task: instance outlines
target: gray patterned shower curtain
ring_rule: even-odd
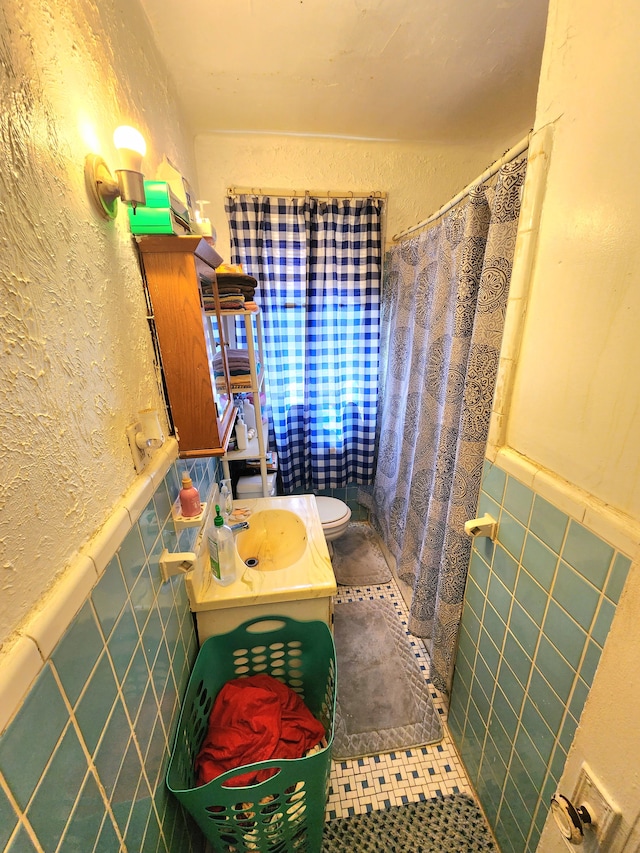
[[[471,543],[464,533],[464,522],[475,516],[500,350],[526,164],[526,156],[503,166],[495,176],[476,188],[428,230],[393,247],[386,268],[382,307],[382,348],[384,360],[379,421],[379,450],[373,492],[373,521],[396,560],[400,578],[413,588],[409,630],[415,635],[426,639],[431,655],[431,678],[435,686],[446,694],[450,691]]]

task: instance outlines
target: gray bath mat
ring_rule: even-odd
[[[322,853],[391,853],[496,853],[496,848],[483,815],[472,798],[461,793],[437,799],[404,805],[330,821],[324,825]]]
[[[337,658],[338,686],[333,757],[340,760],[408,748],[432,743],[443,738],[439,716],[432,703],[428,685],[412,650],[396,610],[388,600],[364,600],[336,604],[334,612],[334,638]]]
[[[333,550],[332,563],[337,583],[341,585],[356,586],[387,583],[391,578],[391,572],[378,543],[378,537],[375,531],[366,523],[351,522],[348,526],[347,531],[339,538],[333,541]]]

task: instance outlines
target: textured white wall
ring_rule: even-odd
[[[640,217],[640,198],[635,188],[638,131],[640,127],[637,93],[640,87],[640,8],[635,0],[616,0],[605,7],[596,0],[552,0],[539,95],[536,128],[553,123],[553,142],[522,346],[516,369],[516,384],[507,427],[508,445],[631,519],[630,530],[640,518],[640,389],[635,372],[640,364],[640,286],[640,242],[637,225]],[[638,815],[640,796],[640,741],[637,730],[640,683],[637,661],[640,650],[640,571],[636,561],[627,581],[560,785],[561,793],[572,796],[583,759],[623,809],[624,823],[610,851],[635,850],[640,838],[625,846],[625,839]],[[538,848],[541,853],[566,853],[567,848],[552,820],[548,820]]]
[[[640,407],[636,371],[640,362],[640,286],[640,197],[635,189],[638,135],[640,128],[637,94],[640,89],[640,61],[637,46],[640,35],[640,13],[634,0],[617,0],[604,9],[598,2],[552,2],[550,27],[541,76],[536,129],[552,122],[554,141],[540,226],[538,248],[507,436],[508,445],[633,518],[640,518]]]
[[[182,126],[164,68],[156,56],[138,2],[71,0],[58,2],[5,0],[0,11],[0,75],[2,98],[0,117],[0,209],[1,217],[0,396],[0,463],[2,474],[0,506],[0,643],[9,635],[83,543],[99,527],[135,475],[124,429],[139,408],[161,405],[153,367],[153,357],[138,266],[123,208],[115,222],[105,222],[90,206],[83,178],[84,155],[92,150],[103,155],[112,168],[115,161],[111,132],[120,123],[134,123],[145,135],[149,149],[145,170],[152,175],[164,152],[189,174],[194,174]]]
[[[224,206],[226,191],[229,186],[285,189],[339,191],[384,191],[388,193],[386,241],[390,242],[394,234],[417,223],[433,212],[482,173],[494,161],[528,132],[528,126],[504,141],[504,146],[496,150],[495,145],[476,143],[461,147],[392,142],[383,142],[279,135],[209,134],[196,136],[195,148],[201,197],[212,201],[206,212],[218,231],[218,250],[229,261],[229,237]]]

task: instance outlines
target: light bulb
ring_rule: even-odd
[[[142,159],[146,153],[146,143],[141,133],[135,128],[128,126],[120,126],[114,131],[113,140],[115,145],[119,152],[120,160],[122,169],[137,172],[142,172]]]

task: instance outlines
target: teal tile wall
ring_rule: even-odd
[[[162,585],[158,565],[161,549],[190,550],[198,533],[192,527],[175,534],[170,511],[179,490],[182,470],[188,470],[203,496],[221,475],[218,461],[210,458],[174,465],[110,562],[91,595],[64,634],[22,706],[0,738],[0,850],[10,853],[65,853],[72,851],[114,853],[199,853],[205,848],[202,834],[165,786],[164,775],[183,695],[197,651],[197,640],[182,577],[175,577]]]
[[[483,539],[474,541],[466,590],[448,724],[503,853],[534,853],[547,815],[550,796],[556,788],[632,561],[497,466],[485,462],[478,515],[488,512],[499,519],[498,542]]]

